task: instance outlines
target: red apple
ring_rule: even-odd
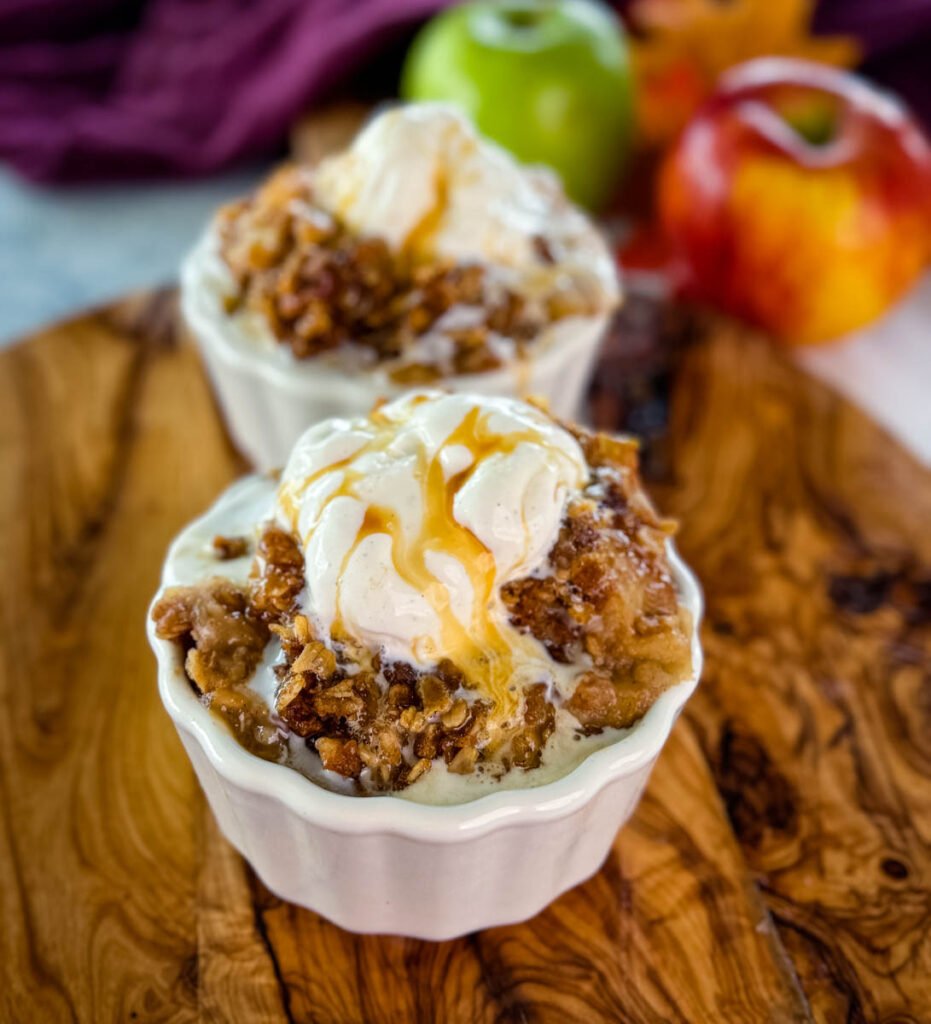
[[[664,161],[659,180],[659,217],[672,248],[679,290],[687,297],[707,302],[758,324],[791,342],[815,343],[841,335],[877,317],[911,285],[928,261],[931,220],[931,147],[909,112],[895,99],[856,76],[820,64],[788,58],[763,58],[743,63],[721,77],[718,88],[687,125]]]

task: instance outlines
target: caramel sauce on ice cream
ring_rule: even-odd
[[[464,673],[468,687],[491,701],[493,722],[510,722],[519,710],[523,684],[554,681],[553,667],[538,641],[512,627],[498,593],[503,584],[539,569],[557,534],[567,492],[583,483],[586,463],[577,444],[541,412],[511,400],[475,399],[437,393],[420,393],[376,411],[367,421],[344,422],[309,433],[296,449],[282,480],[278,499],[283,521],[300,537],[308,558],[306,609],[309,618],[339,642],[386,649],[390,656],[424,668],[448,658]],[[351,454],[341,454],[346,443],[353,447]],[[325,543],[316,541],[319,530],[327,537]]]

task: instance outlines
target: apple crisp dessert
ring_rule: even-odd
[[[678,596],[666,549],[673,525],[658,516],[640,484],[636,442],[560,425],[542,411],[511,400],[471,399],[429,391],[388,405],[348,431],[317,425],[299,443],[310,456],[293,458],[278,489],[276,518],[260,527],[248,577],[237,583],[221,575],[166,589],[152,610],[158,636],[181,645],[186,674],[202,699],[225,720],[245,748],[271,760],[286,761],[295,742],[313,751],[324,771],[350,781],[353,793],[399,791],[438,770],[458,775],[533,772],[546,757],[548,742],[560,729],[580,738],[616,733],[634,726],[662,693],[690,675],[692,623]],[[521,502],[511,522],[484,492],[471,512],[467,501],[479,473],[488,471],[490,494],[511,498],[501,481],[521,478]],[[424,505],[415,516],[399,496],[393,511],[378,503],[372,479],[383,471],[400,496],[399,467],[412,478],[411,496]],[[422,453],[406,441],[412,420],[419,438],[442,419],[443,441]],[[249,681],[264,670],[273,681],[263,697]],[[510,561],[501,535],[514,544],[513,571],[503,579],[500,567]],[[541,556],[528,560],[526,544],[544,534]],[[222,561],[235,537],[214,543],[214,557]],[[392,577],[376,563],[382,542]],[[409,513],[417,522],[405,541],[403,522]],[[541,528],[541,514],[552,518],[551,539]],[[384,610],[377,605],[387,591],[394,595]],[[360,498],[369,503],[352,519]],[[526,535],[511,537],[522,521]]]

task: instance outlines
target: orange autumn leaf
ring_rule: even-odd
[[[813,0],[635,0],[628,13],[633,31],[632,50],[638,93],[638,120],[640,144],[646,147],[661,147],[671,141],[704,98],[711,93],[720,74],[729,67],[755,57],[772,55],[801,57],[840,67],[851,67],[859,61],[862,52],[854,38],[811,35]]]

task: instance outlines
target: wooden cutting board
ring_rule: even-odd
[[[0,1019],[19,1021],[809,1021],[929,1021],[931,1008],[931,475],[854,409],[805,377],[767,344],[726,324],[711,324],[677,357],[656,492],[665,510],[682,518],[681,548],[707,588],[706,675],[659,761],[643,801],[600,872],[529,922],[439,944],[352,935],[270,895],[219,833],[160,702],[143,622],[169,538],[246,467],[228,442],[196,354],[176,333],[174,297],[167,292],[130,300],[49,329],[0,355],[0,584],[3,643],[0,684]]]

